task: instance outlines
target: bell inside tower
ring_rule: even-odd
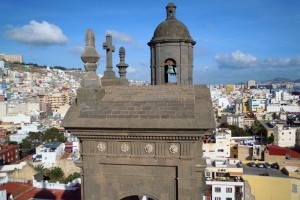
[[[165,80],[165,84],[172,84],[176,85],[177,83],[177,70],[176,61],[173,59],[170,58],[165,61],[164,70]]]

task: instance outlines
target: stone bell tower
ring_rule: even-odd
[[[151,84],[154,85],[175,84],[180,85],[193,85],[193,47],[196,43],[191,37],[188,29],[183,23],[176,19],[176,7],[174,3],[169,3],[166,7],[166,12],[167,16],[166,20],[159,24],[155,30],[154,34],[151,40],[148,44],[151,50]]]

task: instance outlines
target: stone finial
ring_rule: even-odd
[[[86,33],[85,42],[85,49],[82,55],[81,56],[82,61],[85,63],[85,70],[88,71],[95,71],[96,73],[97,66],[96,62],[97,63],[100,57],[96,50],[95,49],[95,37],[94,33],[92,29],[88,29]]]
[[[124,47],[120,47],[119,52],[120,62],[121,63],[117,64],[117,66],[119,69],[120,81],[124,81],[128,83],[128,79],[127,81],[126,76],[127,71],[126,70],[128,66],[128,64],[126,64],[125,59],[125,49]]]
[[[172,2],[170,2],[166,7],[167,15],[167,19],[172,19],[176,18],[176,5]]]

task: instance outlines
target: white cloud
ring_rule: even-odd
[[[46,45],[63,44],[67,42],[68,38],[64,35],[62,30],[57,26],[53,24],[51,24],[46,21],[41,22],[41,23],[34,20],[32,20],[27,24],[21,27],[14,27],[10,28],[7,32],[7,36],[9,39],[21,42],[37,45]]]
[[[254,56],[250,54],[245,54],[238,50],[230,54],[219,54],[215,56],[215,59],[219,65],[220,68],[247,68],[253,66],[257,60],[258,59]]]
[[[112,35],[113,40],[114,40],[124,43],[133,43],[133,41],[132,37],[131,37],[128,35],[124,33],[112,30],[106,30],[106,34],[108,34]]]
[[[72,46],[69,50],[70,53],[77,55],[81,55],[83,53],[84,49],[84,47],[80,46]]]
[[[250,68],[252,69],[256,68],[257,69],[273,69],[300,68],[300,58],[289,58],[279,59],[273,58],[263,59],[259,59],[252,55],[243,53],[238,50],[230,54],[219,54],[215,56],[215,59],[220,69],[246,69]]]
[[[126,70],[127,70],[127,73],[135,73],[136,71],[137,70],[133,67],[129,66]]]

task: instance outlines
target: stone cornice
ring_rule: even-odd
[[[122,135],[99,135],[79,134],[78,133],[72,134],[80,139],[86,140],[95,139],[99,139],[104,140],[102,139],[109,140],[145,140],[149,141],[150,140],[168,140],[187,141],[194,141],[201,140],[201,135],[197,136],[140,136]]]

